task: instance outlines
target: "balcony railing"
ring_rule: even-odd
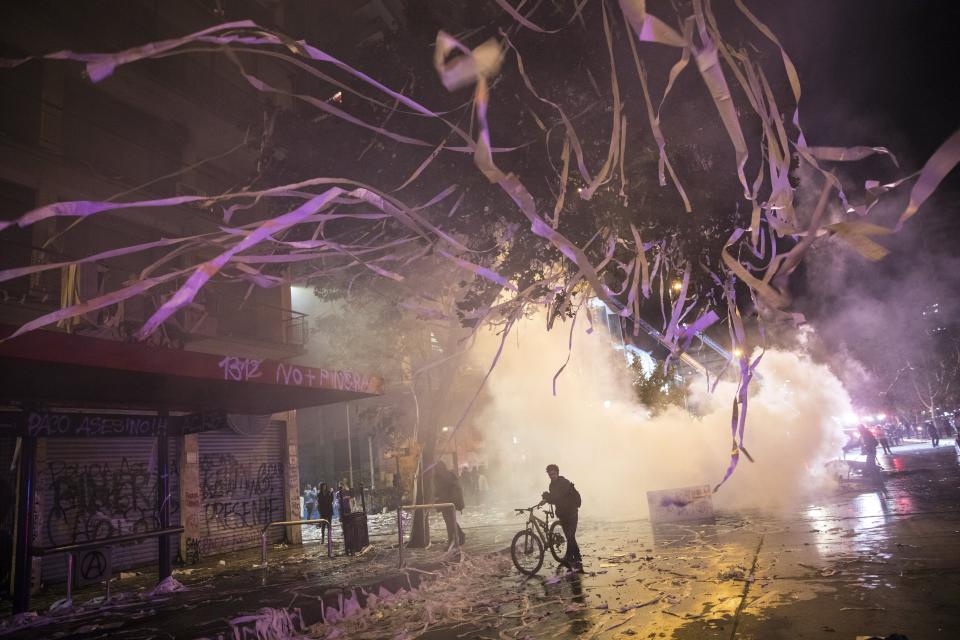
[[[242,299],[220,294],[210,294],[205,301],[204,307],[211,318],[215,319],[217,326],[214,333],[218,337],[231,337],[252,339],[299,346],[305,345],[309,337],[309,324],[307,314],[290,309]]]

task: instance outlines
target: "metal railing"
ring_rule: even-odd
[[[452,503],[433,503],[435,504],[417,505],[406,505],[398,506],[397,511],[398,535],[398,569],[403,567],[404,536],[403,523],[401,512],[406,511],[426,510],[437,508],[449,508],[453,509],[454,526],[455,532],[453,544],[459,555],[460,549],[460,538],[459,536],[456,506]]]
[[[211,292],[202,303],[209,315],[217,320],[217,337],[229,337],[246,338],[276,343],[303,346],[309,339],[309,318],[308,314],[287,308],[234,296],[224,291]]]
[[[136,534],[131,534],[79,543],[75,543],[50,547],[30,547],[30,553],[31,557],[42,557],[55,555],[63,553],[67,553],[67,601],[72,600],[74,554],[80,552],[134,542],[171,535],[178,535],[184,532],[184,527],[172,527]],[[109,598],[109,591],[110,577],[105,580],[107,587],[107,593]]]
[[[267,534],[269,529],[274,526],[291,526],[296,525],[325,523],[328,525],[327,534],[327,547],[328,557],[333,557],[332,534],[333,527],[331,522],[325,519],[320,518],[313,519],[271,522],[264,526],[261,532],[261,565],[267,565]]]

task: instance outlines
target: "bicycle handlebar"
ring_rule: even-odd
[[[537,504],[527,508],[516,508],[513,510],[517,513],[531,512],[536,509],[541,507],[547,503],[544,501],[542,501]]]

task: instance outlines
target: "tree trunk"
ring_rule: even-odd
[[[420,431],[419,438],[422,446],[421,463],[417,471],[416,496],[415,504],[430,504],[433,500],[433,474],[424,472],[433,465],[435,458],[437,435],[439,431],[439,417],[443,412],[438,404],[437,397],[444,397],[444,395],[431,395],[430,409],[426,413],[425,427]],[[414,514],[413,524],[410,535],[409,546],[413,548],[427,548],[430,544],[429,517],[429,510],[417,510]],[[433,392],[433,384],[428,384],[428,390]]]
[[[430,534],[428,517],[429,513],[425,510],[416,510],[414,513],[413,521],[407,546],[411,548],[426,548],[430,546]],[[426,455],[421,459],[421,465],[418,471],[419,480],[416,484],[415,500],[414,504],[420,505],[426,503],[424,496],[433,492],[425,492],[425,484],[422,469],[427,466]]]
[[[422,456],[417,479],[416,504],[429,504],[434,502],[433,473],[423,473],[435,463],[441,427],[448,420],[454,397],[453,391],[458,377],[459,362],[462,358],[458,357],[426,373],[421,380],[425,388],[422,419],[422,428],[418,435],[421,445]],[[430,545],[429,510],[416,510],[408,546],[415,548],[424,548]],[[456,332],[454,328],[441,338],[442,353],[451,353],[456,346]]]

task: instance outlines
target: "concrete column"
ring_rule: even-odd
[[[286,447],[284,454],[285,460],[285,475],[286,479],[285,486],[285,516],[287,520],[300,520],[301,516],[299,499],[300,495],[300,483],[298,449],[298,432],[296,418],[296,411],[289,411],[285,414],[285,436],[284,440]],[[290,544],[302,544],[301,526],[289,526],[287,530],[287,539]]]
[[[181,522],[185,532],[180,537],[180,555],[186,563],[194,561],[194,555],[198,555],[196,544],[201,536],[201,504],[199,462],[199,447],[197,434],[183,435],[180,445],[180,488]]]

